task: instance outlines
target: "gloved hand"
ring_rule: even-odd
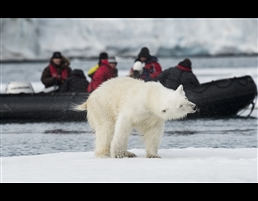
[[[53,80],[53,85],[58,85],[58,81],[57,78],[54,77]]]
[[[56,80],[61,80],[61,75],[57,74],[53,74],[52,77],[58,79]]]

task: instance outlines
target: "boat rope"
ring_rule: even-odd
[[[250,116],[252,113],[254,109],[257,102],[257,92],[256,92],[254,101],[249,103],[249,105],[248,105],[244,108],[240,114],[237,114],[241,116],[247,109],[251,103],[251,106],[252,104],[250,112],[246,117],[246,118],[250,117]]]
[[[250,103],[252,104],[252,106],[251,110],[248,116],[246,117],[250,117],[250,116],[252,113],[254,109],[257,102],[257,91],[255,97],[255,102]]]
[[[252,104],[252,107],[250,112],[247,116],[247,117],[251,117],[250,116],[252,113],[254,109],[255,103],[253,102],[249,104]]]

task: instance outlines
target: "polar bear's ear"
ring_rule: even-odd
[[[183,85],[181,85],[175,90],[181,94],[183,93]]]

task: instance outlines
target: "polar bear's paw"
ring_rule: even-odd
[[[127,156],[126,157],[130,158],[137,157],[134,153],[127,151],[126,154]]]
[[[130,158],[137,157],[134,153],[127,151],[120,151],[122,152],[117,152],[113,154],[112,155],[113,158],[122,158],[126,157]]]
[[[145,157],[150,158],[162,158],[160,156],[156,155],[148,155]]]

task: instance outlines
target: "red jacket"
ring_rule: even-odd
[[[87,90],[89,93],[93,92],[96,88],[104,82],[108,80],[109,79],[113,78],[113,70],[108,64],[108,60],[102,60],[102,62],[97,70],[94,74],[90,83],[88,86]]]

